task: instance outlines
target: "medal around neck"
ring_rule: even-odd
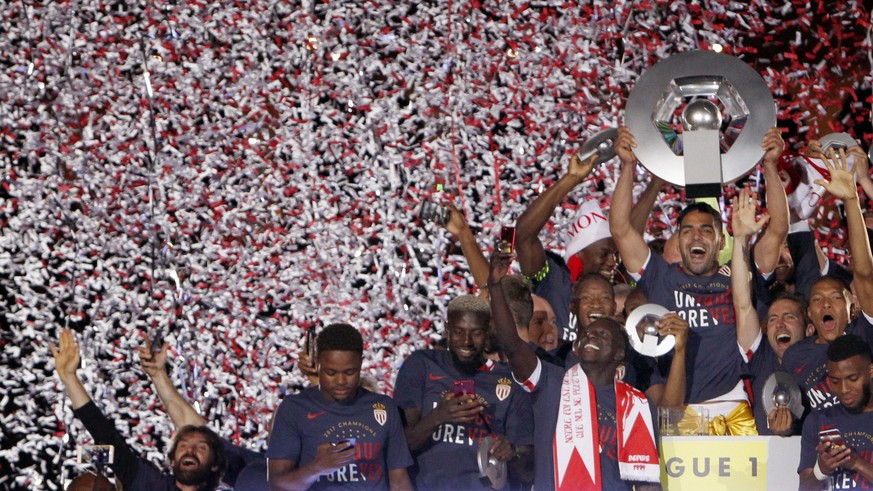
[[[613,159],[616,155],[614,143],[618,135],[618,130],[614,128],[608,128],[598,132],[585,141],[577,153],[578,157],[582,163],[586,161],[593,155],[598,155],[594,165],[599,165]]]
[[[629,314],[625,324],[625,329],[630,339],[633,349],[644,356],[653,357],[659,357],[669,352],[675,345],[675,337],[671,335],[665,336],[659,336],[657,324],[663,316],[669,312],[665,307],[652,303],[639,306]]]
[[[768,414],[774,409],[780,407],[787,407],[796,418],[800,418],[803,413],[800,388],[791,376],[787,372],[778,371],[770,375],[766,381],[763,388],[761,398],[766,413]]]
[[[489,453],[496,440],[490,436],[483,438],[479,444],[477,452],[477,458],[479,470],[479,479],[482,484],[493,489],[503,489],[507,482],[507,467],[506,462],[498,460]]]
[[[776,106],[769,89],[762,77],[744,62],[734,57],[709,51],[694,51],[674,55],[650,67],[638,80],[628,99],[625,119],[637,142],[635,153],[642,164],[652,173],[673,184],[686,187],[686,195],[691,198],[720,195],[722,184],[736,180],[749,172],[765,154],[760,145],[766,131],[776,124]]]

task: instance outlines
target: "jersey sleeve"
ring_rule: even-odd
[[[292,413],[294,398],[286,398],[280,404],[276,412],[268,445],[267,454],[268,459],[287,460],[294,462],[298,462],[301,454],[301,448],[302,442],[301,435],[294,420]]]
[[[392,404],[390,407],[394,412],[389,415],[390,423],[386,456],[386,468],[388,471],[408,467],[412,465],[413,461],[406,438],[404,429],[401,418],[400,412],[398,407]]]
[[[522,445],[533,445],[533,426],[531,423],[534,419],[531,400],[532,398],[531,394],[523,390],[521,386],[517,385],[513,389],[512,398],[507,412],[506,431],[505,437],[513,444]]]
[[[427,371],[424,357],[420,353],[416,352],[410,355],[403,363],[398,373],[395,385],[393,398],[400,409],[422,409],[423,405],[424,386],[427,375]]]

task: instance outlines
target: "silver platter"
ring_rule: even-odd
[[[577,153],[579,159],[583,162],[587,161],[593,154],[598,153],[596,166],[613,159],[616,155],[614,144],[618,134],[618,130],[614,128],[610,128],[599,131],[586,140]]]
[[[477,451],[477,458],[479,470],[479,478],[483,485],[491,487],[493,489],[500,489],[504,488],[507,482],[507,467],[506,462],[497,459],[490,455],[490,450],[495,441],[491,436],[487,436],[480,441]]]
[[[644,331],[646,326],[653,326],[654,321],[659,321],[663,316],[669,312],[665,307],[655,304],[650,303],[641,305],[633,310],[627,317],[625,325],[625,329],[629,337],[634,350],[645,356],[652,357],[662,356],[672,350],[675,344],[675,337],[671,335],[666,336],[650,335],[644,335],[642,340],[637,329],[640,326]]]
[[[799,419],[803,413],[800,389],[798,385],[795,381],[788,373],[779,371],[770,375],[765,383],[760,397],[767,415],[778,406],[787,406],[794,416]]]
[[[776,105],[763,78],[744,62],[734,57],[709,51],[695,51],[674,55],[650,67],[638,80],[628,99],[625,114],[626,123],[638,142],[634,153],[649,171],[667,181],[679,186],[685,186],[684,157],[675,154],[653,122],[665,116],[663,112],[669,101],[678,97],[715,96],[731,109],[726,114],[737,120],[740,115],[746,119],[729,150],[722,154],[722,183],[731,182],[743,176],[751,170],[763,156],[764,152],[760,145],[766,131],[776,124]]]
[[[823,151],[827,156],[827,152],[832,146],[836,153],[839,148],[847,149],[858,145],[857,141],[848,134],[846,133],[841,132],[837,133],[831,133],[826,135],[819,140]]]

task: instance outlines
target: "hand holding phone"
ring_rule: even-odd
[[[822,442],[830,442],[833,447],[842,448],[846,446],[845,442],[838,428],[831,428],[829,429],[821,430],[819,433],[821,443]]]
[[[501,229],[499,241],[498,245],[500,252],[505,253],[512,253],[514,250],[514,246],[516,235],[516,231],[515,227],[503,226]]]
[[[472,396],[475,395],[475,384],[473,380],[459,380],[453,382],[453,393],[456,398],[465,396],[466,395]]]

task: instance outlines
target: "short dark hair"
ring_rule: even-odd
[[[855,356],[860,356],[869,363],[873,362],[873,357],[870,346],[865,339],[859,336],[850,334],[846,334],[837,338],[829,344],[827,351],[827,359],[831,362],[840,362]]]
[[[521,277],[517,275],[509,275],[502,278],[500,282],[507,302],[516,325],[526,327],[530,324],[533,314],[533,302],[530,284]]]
[[[851,292],[851,288],[849,284],[842,278],[837,276],[826,275],[822,276],[815,281],[810,289],[810,290],[819,284],[827,281],[831,281],[835,282],[841,286],[845,291]]]
[[[173,438],[169,453],[170,460],[174,463],[177,446],[180,440],[192,433],[197,433],[201,435],[206,439],[209,446],[212,459],[207,465],[210,469],[215,465],[218,471],[210,473],[210,477],[206,485],[206,489],[213,489],[218,486],[221,478],[224,475],[227,465],[223,444],[220,437],[207,426],[185,425],[177,431]]]
[[[319,334],[316,341],[317,353],[323,353],[329,351],[352,351],[363,355],[363,339],[359,331],[351,325],[344,323],[337,323],[328,325]]]
[[[591,281],[599,281],[608,287],[610,292],[612,292],[612,298],[615,299],[615,291],[612,286],[612,284],[606,277],[599,273],[593,272],[588,272],[579,277],[573,285],[573,296],[570,300],[570,311],[575,315],[577,310],[579,310],[579,297],[582,293],[582,284]]]
[[[702,201],[687,205],[680,213],[677,220],[677,224],[681,227],[682,222],[686,216],[693,212],[699,212],[708,214],[713,217],[715,224],[717,224],[716,230],[720,233],[722,232],[722,218],[719,212],[707,203]]]
[[[769,310],[776,301],[781,300],[788,300],[795,303],[800,311],[805,327],[812,322],[808,315],[808,303],[806,298],[799,294],[786,291],[782,291],[777,294],[770,304],[765,315],[769,316]]]

